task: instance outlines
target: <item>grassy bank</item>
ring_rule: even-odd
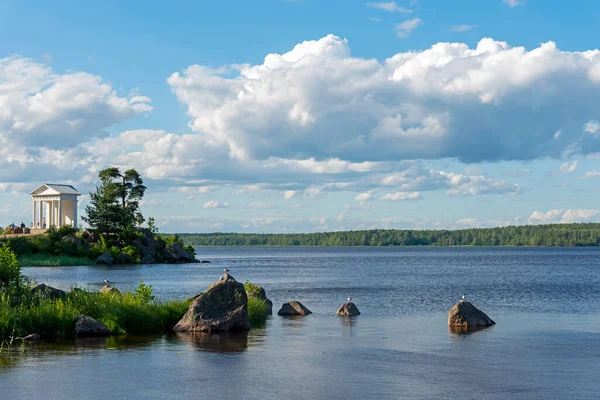
[[[25,267],[41,266],[42,267],[72,266],[94,265],[94,260],[87,257],[82,257],[62,255],[40,254],[24,254],[17,257],[20,264]]]
[[[84,314],[100,321],[116,334],[142,334],[170,332],[172,328],[186,312],[189,306],[189,301],[172,301],[164,302],[146,301],[143,296],[132,293],[126,293],[122,295],[104,295],[79,291],[71,291],[64,299],[52,300],[45,296],[41,296],[0,294],[0,340],[9,340],[13,338],[23,337],[31,333],[39,333],[45,340],[58,339],[68,339],[73,338],[75,320],[79,315]]]
[[[268,307],[265,301],[257,298],[249,297],[248,300],[248,312],[249,322],[252,327],[259,327],[264,325],[268,317],[267,311]]]

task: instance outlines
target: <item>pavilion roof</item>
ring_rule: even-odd
[[[73,195],[77,196],[82,195],[71,185],[63,184],[59,184],[45,183],[30,193],[28,194],[33,195],[38,194],[48,188],[57,192],[57,194]]]

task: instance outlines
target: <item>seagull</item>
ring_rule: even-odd
[[[224,268],[224,272],[227,274],[229,271],[229,269],[228,268]]]
[[[462,296],[462,300],[466,300],[466,294],[463,294]]]
[[[105,277],[104,281],[105,285],[107,285],[108,287],[109,283],[109,282]]]
[[[350,297],[352,296],[348,296],[347,301],[350,302],[352,298]]]

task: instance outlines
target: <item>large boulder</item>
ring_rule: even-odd
[[[104,324],[88,316],[84,315],[80,315],[76,320],[75,325],[75,335],[78,337],[93,337],[110,336],[111,332]]]
[[[360,315],[360,313],[356,305],[352,302],[347,302],[340,306],[341,307],[337,310],[336,314],[342,316],[351,316]]]
[[[291,301],[283,304],[281,309],[278,311],[278,315],[285,316],[304,316],[313,313],[309,310],[298,301]]]
[[[29,342],[35,342],[40,341],[41,338],[39,334],[33,333],[34,334],[30,334],[22,338],[22,341]]]
[[[96,259],[96,264],[109,265],[113,264],[115,261],[113,256],[108,252],[106,252],[102,254]]]
[[[192,303],[183,318],[178,322],[174,328],[175,332],[206,332],[229,331],[244,331],[250,329],[248,318],[247,305],[247,297],[244,285],[238,282],[230,275],[224,274],[219,280],[208,288],[206,292],[196,298]]]
[[[38,294],[49,298],[54,300],[62,298],[66,296],[66,292],[62,290],[54,288],[45,284],[41,284],[31,289],[31,294],[36,295]]]
[[[157,263],[157,261],[154,255],[148,254],[145,255],[141,257],[141,263],[144,264],[153,264]]]
[[[142,261],[144,263],[156,263],[159,256],[162,257],[162,253],[164,246],[162,242],[155,239],[155,235],[147,228],[138,228],[138,237],[132,241],[132,245],[137,248],[141,255],[142,259],[146,258],[146,262]],[[152,258],[153,262],[149,262]]]
[[[485,313],[478,309],[469,302],[465,300],[461,300],[451,308],[448,314],[448,325],[450,329],[464,331],[475,330],[495,325],[495,322],[488,317]]]
[[[163,255],[165,262],[170,263],[185,263],[196,262],[195,258],[188,253],[183,247],[180,243],[176,242],[166,247],[163,251]]]
[[[251,285],[251,288],[246,287],[246,290],[248,298],[255,298],[264,301],[267,306],[267,314],[271,315],[272,313],[272,309],[273,305],[272,301],[267,298],[265,290],[261,287],[256,285]]]

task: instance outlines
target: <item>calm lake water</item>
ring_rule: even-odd
[[[154,286],[155,295],[163,299],[188,297],[206,289],[227,267],[238,281],[249,280],[265,288],[276,312],[283,301],[298,300],[315,313],[299,320],[272,316],[266,327],[241,335],[208,335],[193,339],[190,335],[150,337],[125,337],[52,344],[27,345],[23,353],[0,354],[0,399],[188,399],[192,398],[297,399],[600,399],[600,249],[576,248],[563,249],[493,248],[197,248],[198,259],[211,260],[211,264],[98,267],[25,268],[25,273],[39,282],[65,289],[75,286],[98,289],[105,277],[121,290],[133,289],[141,279]],[[498,323],[494,327],[471,334],[453,334],[447,330],[447,312],[463,294]],[[335,316],[336,309],[350,294],[363,315],[352,319]]]

